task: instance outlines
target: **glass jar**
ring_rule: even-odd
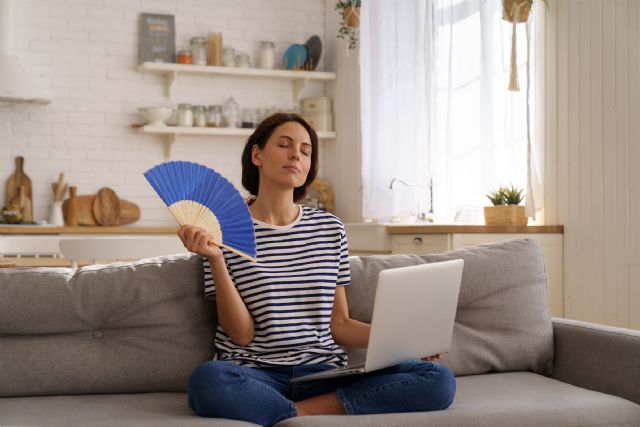
[[[233,97],[229,97],[229,98],[225,103],[223,107],[223,116],[225,120],[226,127],[233,127],[233,128],[237,127],[240,111],[240,107]]]
[[[192,52],[189,50],[182,50],[178,52],[177,57],[177,63],[184,64],[191,64],[193,63],[193,59]]]
[[[223,125],[222,106],[218,105],[213,105],[208,107],[207,114],[207,127],[222,127]]]
[[[225,47],[223,50],[223,55],[222,60],[223,66],[228,67],[234,67],[236,66],[235,61],[235,49],[232,47]]]
[[[207,44],[205,38],[201,37],[194,37],[190,39],[190,48],[193,58],[193,64],[198,65],[207,65]]]
[[[236,67],[243,68],[250,68],[251,66],[250,57],[248,53],[242,52],[238,52],[236,55],[235,59]]]
[[[242,117],[241,126],[243,128],[253,128],[257,127],[257,125],[260,119],[259,114],[259,110],[252,108],[245,108],[242,113]]]
[[[271,69],[275,68],[275,44],[270,41],[262,41],[260,45],[259,56],[258,60],[259,68],[267,69]]]
[[[196,127],[206,127],[207,125],[205,107],[203,106],[193,106],[193,125]]]
[[[192,108],[191,104],[185,104],[179,104],[176,115],[176,122],[177,126],[182,127],[193,127],[193,115]]]

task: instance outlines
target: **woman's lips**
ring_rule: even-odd
[[[284,168],[289,170],[291,171],[298,172],[299,174],[300,170],[297,167],[293,165],[288,165],[290,166],[285,166]]]

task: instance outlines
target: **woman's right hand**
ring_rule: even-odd
[[[209,259],[223,258],[223,254],[221,248],[214,244],[212,235],[202,228],[191,225],[182,225],[177,233],[186,249]]]

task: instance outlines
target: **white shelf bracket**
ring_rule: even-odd
[[[293,82],[293,100],[294,106],[298,106],[300,99],[300,94],[306,85],[308,80],[309,79],[303,78],[299,79],[298,79]]]
[[[164,153],[165,157],[165,160],[170,160],[172,156],[173,152],[173,146],[176,141],[177,137],[177,134],[167,134],[165,140],[165,149]]]
[[[173,97],[174,89],[173,89],[175,81],[177,80],[177,71],[171,71],[165,74],[165,96],[170,99],[174,98]]]

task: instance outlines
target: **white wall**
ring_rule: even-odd
[[[566,317],[640,329],[640,167],[640,26],[640,2],[636,0],[564,0],[551,3],[551,10],[547,17],[546,64],[546,184],[546,223],[565,225],[565,306]]]
[[[139,49],[139,17],[141,12],[174,14],[176,19],[176,48],[187,48],[189,38],[219,31],[223,33],[225,43],[254,54],[261,40],[274,40],[278,58],[291,43],[303,43],[315,33],[324,40],[325,4],[321,0],[15,0],[15,52],[53,95],[49,106],[0,102],[0,201],[4,202],[5,181],[14,170],[14,156],[25,156],[25,168],[33,183],[34,219],[47,219],[51,196],[51,184],[62,171],[69,185],[78,185],[78,194],[94,194],[100,187],[110,186],[120,197],[138,203],[142,210],[142,219],[135,225],[170,225],[175,223],[141,174],[146,169],[164,160],[162,138],[139,134],[129,125],[143,120],[136,111],[139,106],[174,105],[180,102],[199,104],[221,104],[232,94],[243,107],[292,107],[292,86],[290,82],[203,77],[191,77],[180,80],[173,100],[164,99],[162,77],[137,73]],[[175,145],[173,159],[198,161],[214,167],[240,188],[240,154],[246,138],[181,137]],[[302,96],[319,95],[324,90],[322,84],[308,85]],[[317,69],[324,70],[324,58]]]
[[[337,136],[335,143],[328,143],[323,145],[324,150],[323,167],[326,175],[334,185],[334,189],[336,200],[336,214],[346,222],[362,222],[362,214],[361,135],[360,122],[360,95],[359,42],[356,49],[348,50],[348,44],[345,40],[337,38],[340,19],[339,14],[334,9],[334,1],[327,1],[325,5],[325,41],[327,48],[326,64],[327,68],[337,73],[337,80],[332,92],[334,103],[334,113]]]

